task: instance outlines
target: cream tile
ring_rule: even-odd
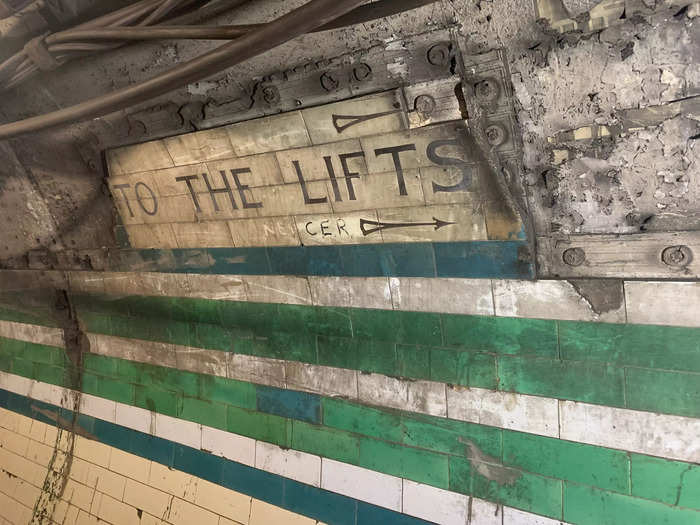
[[[205,221],[207,222],[184,223],[174,223],[171,225],[166,225],[172,227],[178,248],[217,247],[233,247],[234,245],[228,225],[227,221]]]
[[[139,525],[140,519],[137,509],[133,507],[114,499],[107,495],[102,495],[100,504],[97,510],[97,515],[100,519],[108,522],[114,525]]]
[[[417,242],[447,242],[487,240],[486,224],[483,215],[478,208],[474,209],[470,206],[458,205],[445,205],[412,208],[378,209],[379,222],[389,224],[409,224],[422,223],[427,225],[421,226],[410,226],[384,229],[381,233],[385,243]],[[444,221],[443,225],[435,220]],[[436,225],[441,226],[436,230]]]
[[[235,247],[277,246],[296,246],[300,245],[299,237],[292,217],[262,217],[264,218],[242,219],[228,222]]]
[[[218,525],[219,518],[216,514],[178,498],[174,498],[172,502],[169,514],[166,520],[174,525],[191,525],[196,523],[198,525]]]
[[[364,220],[377,223],[377,214],[375,210],[368,210],[359,212],[336,214],[299,215],[294,217],[297,229],[302,245],[307,246],[350,244],[359,244],[382,243],[382,233],[368,234],[364,233],[363,224]]]
[[[400,178],[395,171],[376,172],[354,181],[353,186],[356,198],[353,200],[331,201],[333,212],[337,214],[383,208],[413,207],[424,206],[425,202],[419,171],[415,169],[405,169]],[[326,193],[332,195],[332,189],[329,182],[326,182]],[[297,208],[296,213],[301,210]]]
[[[233,175],[236,175],[241,188],[245,187],[254,188],[262,186],[278,185],[284,183],[276,155],[275,153],[263,153],[265,154],[247,156],[237,159],[229,159],[224,161],[214,162],[209,162],[207,165],[208,169],[211,174],[220,174],[220,171],[224,171],[231,185],[238,192],[239,187]]]
[[[253,500],[250,518],[250,525],[269,525],[274,524],[297,525],[315,525],[317,521],[306,517],[269,504],[259,500]]]
[[[310,134],[313,144],[320,144],[370,135],[384,134],[407,128],[407,123],[400,97],[397,91],[391,91],[332,104],[328,104],[303,110],[302,113]],[[354,116],[361,119],[358,123],[351,125],[355,120]],[[350,125],[338,131],[337,127],[342,127]],[[362,119],[371,116],[376,117]],[[336,119],[334,125],[334,114]]]
[[[109,167],[110,175],[120,175],[153,170],[174,166],[173,162],[166,148],[162,141],[153,141],[140,144],[113,149],[107,151],[107,162]]]
[[[219,485],[202,480],[198,482],[194,503],[197,505],[220,515],[240,523],[246,523],[251,513],[251,505],[252,497],[235,492]]]
[[[212,160],[224,159],[234,157],[236,157],[227,132],[224,128],[215,128],[181,135],[164,139],[163,143],[170,155],[176,165],[190,164]]]
[[[358,140],[348,140],[339,142],[307,148],[301,148],[277,152],[276,155],[284,183],[299,184],[299,178],[295,165],[295,160],[299,165],[300,170],[305,181],[325,180],[334,177],[341,182],[347,174],[365,175],[367,170],[364,160],[364,153]],[[337,198],[340,194],[333,193],[333,198]],[[341,156],[344,160],[344,166]]]
[[[142,483],[147,483],[149,478],[151,462],[144,458],[128,453],[113,447],[110,460],[109,470],[127,477]]]
[[[309,146],[311,142],[301,113],[297,111],[257,119],[231,125],[226,127],[231,142],[236,153],[240,157],[262,153],[284,150],[291,148]]]
[[[193,501],[196,490],[197,481],[193,476],[164,466],[156,462],[152,462],[149,477],[148,485],[167,493],[189,501]]]
[[[172,496],[167,493],[130,479],[127,479],[122,501],[127,504],[155,516],[163,516],[167,513]]]

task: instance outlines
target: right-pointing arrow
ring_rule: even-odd
[[[434,226],[435,231],[436,230],[449,225],[456,224],[455,222],[450,222],[438,219],[434,217],[432,222],[423,222],[389,223],[381,222],[364,219],[360,219],[360,228],[364,236],[366,236],[379,231],[397,228],[423,226]]]

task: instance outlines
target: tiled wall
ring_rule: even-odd
[[[619,302],[603,311],[592,308],[568,283],[445,279],[373,279],[223,276],[176,274],[91,274],[69,274],[73,301],[91,346],[83,361],[78,444],[93,438],[120,454],[129,454],[206,481],[268,506],[315,521],[355,525],[370,523],[514,525],[696,524],[700,519],[700,402],[700,320],[672,309],[678,300],[697,313],[700,307],[700,288],[694,283],[619,283],[609,292]],[[71,420],[72,365],[62,348],[61,331],[36,317],[4,311],[0,325],[0,400],[6,409],[55,425]]]

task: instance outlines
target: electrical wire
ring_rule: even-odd
[[[183,85],[200,80],[271,49],[326,24],[343,15],[362,4],[366,0],[310,0],[309,2],[258,29],[144,82],[130,86],[54,112],[11,123],[0,125],[0,140],[58,125],[96,117],[132,106],[164,94]]]

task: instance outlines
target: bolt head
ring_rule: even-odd
[[[337,90],[340,84],[337,78],[331,73],[326,72],[321,75],[320,80],[322,87],[327,91],[332,91]]]
[[[484,104],[488,104],[494,102],[498,99],[500,92],[500,87],[498,81],[494,78],[486,78],[475,85],[475,95],[479,103]]]
[[[435,111],[436,107],[436,101],[432,96],[428,95],[419,95],[414,102],[414,107],[416,111],[426,116],[431,114]]]
[[[262,97],[265,102],[269,104],[272,104],[280,101],[280,97],[279,93],[276,87],[272,86],[267,86],[262,89]]]
[[[681,268],[688,266],[693,261],[693,251],[687,246],[685,245],[669,246],[663,250],[661,256],[662,262],[668,266],[672,267]]]
[[[506,141],[507,135],[505,129],[501,126],[497,124],[493,124],[486,127],[485,132],[486,138],[490,145],[496,147],[502,145]]]
[[[450,50],[448,44],[444,43],[439,43],[432,46],[428,51],[427,58],[429,63],[435,66],[444,66],[450,63]]]
[[[353,75],[356,81],[361,82],[371,77],[372,71],[371,67],[368,64],[362,63],[354,67],[353,71]]]
[[[585,262],[586,258],[585,252],[582,248],[577,247],[573,248],[570,248],[564,251],[562,255],[563,262],[569,266],[576,267],[581,265]]]

